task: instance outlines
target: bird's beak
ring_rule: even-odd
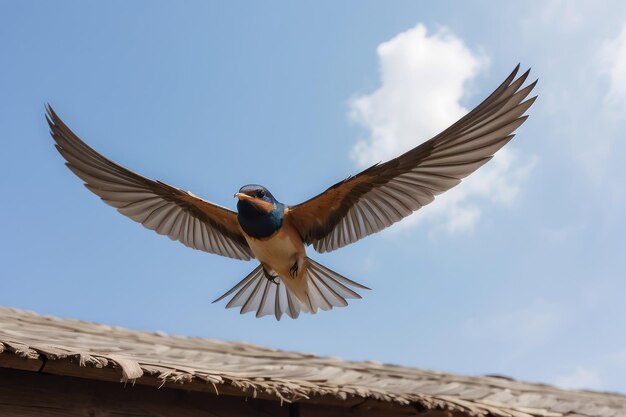
[[[237,198],[240,200],[250,200],[254,198],[246,194],[238,192],[233,196]]]

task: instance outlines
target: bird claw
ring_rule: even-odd
[[[289,273],[292,278],[296,278],[299,270],[298,262],[297,260],[291,268],[290,267]]]
[[[278,285],[281,284],[277,281],[278,275],[273,275],[268,272],[264,267],[263,269],[264,275],[267,280],[274,284]]]

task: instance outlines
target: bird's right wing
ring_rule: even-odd
[[[96,194],[105,202],[114,207],[121,213],[146,227],[192,248],[236,259],[251,260],[254,256],[244,237],[237,220],[235,212],[197,197],[190,193],[161,182],[146,178],[104,157],[86,144],[66,126],[50,106],[47,106],[47,119],[57,149],[66,160],[67,167],[84,181],[87,188]]]
[[[536,81],[523,88],[528,72],[516,79],[519,64],[508,78],[484,101],[461,119],[438,135],[394,159],[373,166],[356,175],[336,184],[317,196],[300,204],[288,208],[286,216],[296,228],[306,244],[312,244],[318,252],[329,252],[354,242],[387,227],[433,201],[435,196],[459,184],[462,179],[476,170],[493,157],[494,153],[514,137],[513,132],[528,118],[524,114],[533,103],[536,97],[524,101],[535,86]]]

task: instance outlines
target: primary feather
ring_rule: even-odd
[[[236,259],[249,260],[255,257],[242,234],[235,212],[197,197],[190,193],[162,182],[149,179],[134,172],[104,157],[86,144],[66,126],[50,106],[47,107],[47,120],[58,151],[66,159],[68,168],[84,181],[87,188],[98,196],[106,203],[114,207],[121,213],[146,227],[192,248]]]
[[[493,157],[494,153],[514,137],[513,133],[528,117],[523,115],[533,103],[536,97],[523,101],[534,88],[536,81],[526,87],[521,88],[528,76],[528,71],[516,79],[519,64],[505,81],[487,98],[464,117],[438,135],[398,157],[384,163],[377,164],[356,175],[336,184],[317,196],[303,203],[289,208],[288,215],[306,243],[312,244],[318,252],[328,252],[342,247],[387,227],[433,201],[435,196],[459,184],[462,179],[476,170]]]

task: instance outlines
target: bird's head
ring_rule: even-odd
[[[278,203],[272,194],[265,187],[258,185],[252,184],[243,186],[234,196],[239,199],[237,206],[239,211],[246,211],[251,209],[267,214],[273,211],[277,203]]]

